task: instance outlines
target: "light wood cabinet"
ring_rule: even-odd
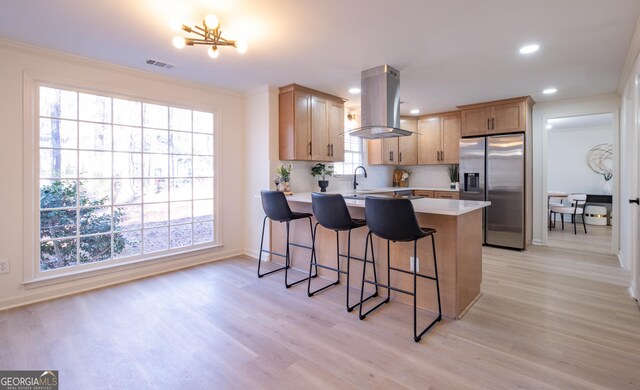
[[[399,165],[418,165],[418,134],[411,134],[413,135],[398,138],[398,161]],[[417,133],[417,118],[401,118],[400,123],[400,128]]]
[[[425,198],[433,198],[434,196],[434,191],[432,190],[414,190],[413,192],[414,196],[421,196]]]
[[[418,164],[454,164],[459,162],[459,147],[461,120],[459,112],[450,112],[446,113],[429,115],[420,117],[418,124],[419,139],[418,148]]]
[[[369,140],[368,143],[368,159],[369,165],[417,165],[417,134],[413,134],[409,136]],[[413,118],[401,118],[400,124],[400,128],[416,132],[417,128],[417,119]]]
[[[344,160],[344,142],[341,134],[344,130],[344,99],[294,84],[280,88],[279,99],[279,160],[300,160],[323,161],[331,162]]]
[[[459,199],[459,192],[453,191],[434,191],[434,198],[443,199]]]
[[[480,136],[521,132],[527,131],[527,127],[529,122],[530,108],[533,102],[530,96],[517,98],[476,104],[471,105],[459,106],[461,110],[461,131],[462,137]]]

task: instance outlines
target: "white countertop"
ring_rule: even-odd
[[[370,193],[379,192],[387,192],[404,191],[412,190],[435,191],[441,191],[456,192],[460,191],[448,188],[421,187],[416,187],[410,186],[412,187],[391,187],[369,188],[358,188],[357,191],[349,191],[352,192],[372,192]]]
[[[416,213],[423,213],[458,216],[463,214],[490,206],[491,202],[460,200],[424,198],[410,200]],[[311,203],[311,192],[297,193],[286,197],[291,202]],[[353,199],[345,198],[347,206],[354,207],[365,207],[365,199]]]

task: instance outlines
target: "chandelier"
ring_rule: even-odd
[[[174,46],[181,50],[184,46],[205,45],[209,45],[208,54],[211,58],[217,58],[219,55],[218,46],[230,46],[236,48],[239,53],[245,53],[247,49],[246,41],[242,40],[230,40],[223,37],[218,18],[214,15],[207,15],[203,21],[203,26],[196,25],[193,28],[183,24],[180,29],[188,33],[198,36],[198,38],[192,38],[179,36],[175,36],[172,41]]]

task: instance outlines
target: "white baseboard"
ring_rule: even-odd
[[[537,245],[539,246],[543,245],[542,242],[542,240],[534,239],[532,241],[532,245]]]
[[[243,252],[243,254],[257,260],[259,257],[259,251],[246,248],[245,248]]]
[[[621,268],[626,269],[623,259],[623,255],[621,251],[619,251],[616,256],[617,256],[619,263],[621,267]]]
[[[190,256],[174,261],[157,263],[126,270],[119,272],[112,272],[106,275],[100,275],[71,282],[65,283],[60,283],[59,286],[50,286],[54,288],[42,288],[24,296],[5,299],[0,300],[0,311],[16,307],[23,306],[66,296],[136,280],[203,264],[225,259],[244,255],[244,251],[240,249],[221,252],[209,253],[205,253],[194,256]]]

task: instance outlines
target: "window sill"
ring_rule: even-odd
[[[224,246],[223,244],[215,244],[210,246],[194,250],[175,253],[150,259],[141,259],[128,262],[106,265],[99,268],[84,269],[69,273],[46,276],[39,277],[31,280],[25,281],[22,284],[27,290],[54,285],[67,282],[105,275],[122,271],[165,262],[178,260],[186,257],[199,255],[208,252],[221,250]]]

